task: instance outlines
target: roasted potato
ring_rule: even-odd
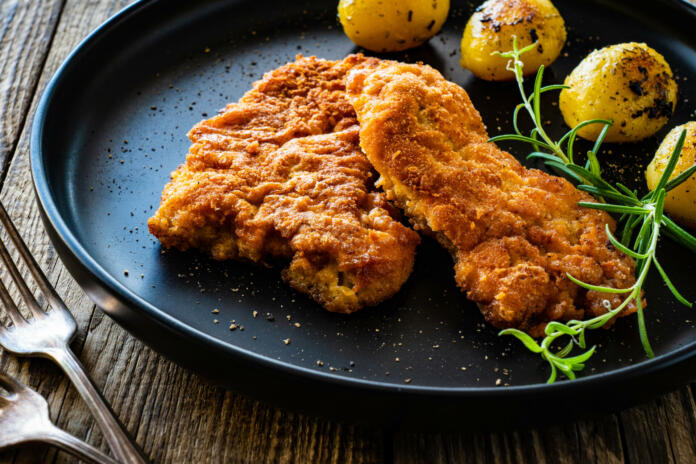
[[[622,43],[593,51],[566,77],[565,82],[570,88],[561,91],[559,105],[566,123],[572,127],[583,121],[595,118],[613,120],[614,123],[607,133],[606,141],[615,142],[629,142],[641,140],[654,134],[665,124],[672,114],[676,103],[677,93],[677,85],[669,65],[660,54],[643,43]],[[604,126],[600,124],[592,124],[580,129],[578,135],[589,140],[595,140]]]
[[[669,132],[659,147],[654,158],[646,169],[646,179],[649,190],[655,189],[673,151],[682,130],[687,129],[685,143],[671,179],[675,177],[682,172],[696,164],[696,122],[692,121],[676,127]],[[693,175],[677,187],[667,192],[665,203],[665,209],[672,218],[685,226],[696,229],[696,175]]]
[[[525,75],[534,74],[542,64],[548,66],[558,57],[566,39],[566,31],[564,21],[557,9],[549,0],[488,0],[477,8],[465,27],[461,43],[461,66],[468,69],[479,78],[492,81],[510,80],[514,78],[514,74],[505,68],[509,59],[491,54],[495,52],[505,52],[513,49],[513,36],[517,38],[519,49],[538,41],[538,46],[521,56],[524,65],[523,70]]]
[[[357,45],[375,52],[389,52],[405,50],[420,45],[439,32],[447,17],[450,4],[449,0],[340,0],[338,6],[339,19],[347,36]]]

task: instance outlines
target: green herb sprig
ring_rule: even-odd
[[[537,72],[532,93],[528,95],[524,89],[523,66],[520,56],[535,47],[536,43],[518,50],[517,40],[513,38],[513,51],[494,53],[510,60],[506,68],[514,73],[523,102],[515,107],[512,120],[515,133],[492,137],[490,141],[519,141],[531,144],[535,150],[527,158],[543,159],[546,166],[562,174],[575,183],[577,188],[593,195],[599,202],[579,202],[580,206],[620,214],[619,222],[622,233],[618,240],[606,226],[607,239],[620,251],[634,258],[636,262],[636,281],[631,287],[623,289],[592,285],[581,281],[569,274],[568,278],[576,284],[588,290],[612,294],[625,294],[623,301],[615,308],[605,299],[606,313],[585,321],[573,320],[563,323],[554,321],[547,324],[544,338],[539,343],[523,331],[516,329],[504,329],[498,334],[515,336],[531,351],[538,354],[549,363],[551,370],[547,383],[554,383],[560,370],[568,379],[576,379],[576,373],[584,369],[586,363],[596,351],[596,346],[587,349],[586,331],[600,328],[621,313],[633,301],[635,305],[641,342],[647,357],[655,357],[648,339],[643,308],[642,288],[653,265],[677,300],[688,307],[693,305],[678,292],[657,259],[657,245],[661,232],[696,253],[696,238],[669,219],[663,212],[666,193],[696,173],[696,164],[670,180],[682,149],[687,131],[682,132],[656,188],[642,198],[621,183],[611,184],[602,178],[602,171],[597,156],[612,121],[600,119],[587,120],[572,128],[556,142],[544,131],[540,110],[541,95],[547,92],[569,88],[564,85],[542,85],[544,69],[543,64]],[[604,125],[593,147],[588,153],[584,167],[575,163],[573,148],[579,129],[591,124]],[[523,134],[518,125],[518,118],[521,110],[526,110],[534,126],[528,135]],[[557,341],[565,336],[569,339],[561,350],[555,349]],[[576,346],[585,351],[569,357]]]

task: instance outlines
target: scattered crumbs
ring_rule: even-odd
[[[235,331],[233,330],[237,329],[237,325],[233,323],[229,326],[229,330],[231,331]]]
[[[252,340],[256,340],[257,338],[258,337],[254,335],[252,338],[254,339]]]
[[[291,319],[291,315],[286,315],[286,318],[289,322]]]
[[[396,362],[400,362],[400,358],[396,357],[395,360]]]
[[[318,361],[316,362],[317,366],[322,367],[323,367],[324,363],[320,360],[316,360]]]
[[[488,355],[485,355],[484,358],[486,360],[488,360]]]
[[[353,361],[349,361],[349,365],[350,367],[354,367],[355,366],[355,362]]]
[[[275,319],[273,315],[269,313],[267,313],[266,316],[267,321],[273,322]]]
[[[238,292],[239,290],[239,288],[231,288],[231,291],[234,292]]]
[[[257,317],[258,313],[259,312],[255,310],[253,312],[252,310],[252,315],[255,319]]]
[[[290,338],[286,338],[288,339],[284,339],[283,341],[285,345],[289,345],[291,341]]]
[[[208,47],[207,46],[204,50],[205,53],[210,53],[211,49]]]
[[[377,328],[376,327],[375,332],[379,333],[381,331],[379,330],[381,329]]]
[[[502,379],[500,378],[498,378],[495,383],[496,386],[500,386],[502,383]]]
[[[460,368],[462,371],[466,371],[467,369],[467,367],[462,367]]]
[[[219,313],[219,309],[216,308],[212,310],[213,315],[214,314],[218,314]]]
[[[129,271],[128,270],[124,270],[124,275],[127,276],[129,275]]]
[[[435,345],[433,345],[432,347],[433,349],[437,349],[441,346],[437,344]]]
[[[335,372],[339,370],[335,367],[329,367],[329,370],[333,372]]]
[[[300,326],[302,325],[298,322],[294,323],[294,326],[298,328],[302,327]]]
[[[410,378],[406,378],[404,381],[405,383],[410,384],[412,381],[412,379]]]
[[[217,323],[218,325],[219,321],[218,319],[214,319],[213,321],[216,325]]]

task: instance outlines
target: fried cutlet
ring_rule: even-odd
[[[356,69],[349,74],[347,84],[349,99],[356,110],[360,124],[360,143],[369,160],[381,176],[378,182],[393,201],[404,210],[416,229],[430,233],[452,254],[455,262],[455,278],[458,285],[479,307],[487,321],[498,328],[515,327],[539,336],[548,321],[589,318],[607,312],[605,299],[615,308],[623,296],[586,290],[569,281],[566,272],[587,283],[625,289],[634,283],[634,261],[614,248],[606,237],[605,224],[614,230],[616,224],[606,212],[579,207],[578,201],[592,201],[591,197],[565,180],[534,169],[525,169],[513,156],[490,143],[481,117],[462,88],[444,79],[440,73],[428,66],[384,61],[375,68]],[[635,311],[635,307],[628,307],[624,314]]]
[[[349,313],[387,299],[397,292],[412,270],[418,235],[398,221],[398,213],[374,187],[374,174],[368,161],[360,149],[356,115],[345,94],[345,74],[354,67],[374,65],[375,61],[357,55],[337,62],[301,57],[297,60],[268,73],[236,103],[229,104],[220,114],[195,125],[188,135],[192,143],[185,163],[172,173],[172,179],[164,188],[159,209],[148,223],[150,231],[165,246],[183,250],[194,248],[208,252],[217,260],[240,259],[263,263],[290,262],[282,272],[283,279],[296,289],[309,295],[330,311]]]

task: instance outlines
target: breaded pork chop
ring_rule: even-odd
[[[590,196],[578,190],[564,179],[533,169],[526,169],[509,154],[490,143],[481,118],[464,90],[430,67],[385,61],[375,68],[357,69],[350,73],[347,82],[348,95],[359,117],[361,147],[381,177],[378,183],[407,214],[416,228],[433,234],[451,253],[455,262],[456,282],[479,307],[489,323],[500,328],[516,327],[539,336],[548,321],[580,319],[606,313],[605,299],[615,308],[622,296],[584,290],[566,278],[566,273],[591,284],[620,288],[628,287],[635,281],[633,260],[615,249],[607,240],[605,224],[614,229],[616,224],[606,212],[578,207],[578,201],[592,201]],[[625,313],[636,311],[631,306]]]
[[[178,168],[164,189],[159,209],[148,223],[150,231],[166,246],[184,250],[192,247],[209,252],[216,259],[242,259],[258,262],[291,261],[281,276],[294,288],[309,295],[330,311],[349,313],[389,298],[400,288],[411,272],[418,235],[397,220],[398,213],[375,188],[371,166],[359,148],[357,116],[345,96],[344,77],[352,67],[375,64],[362,57],[354,56],[341,61],[327,61],[300,57],[295,61],[270,72],[236,103],[229,104],[221,114],[197,124],[189,133],[192,144],[185,163]]]

